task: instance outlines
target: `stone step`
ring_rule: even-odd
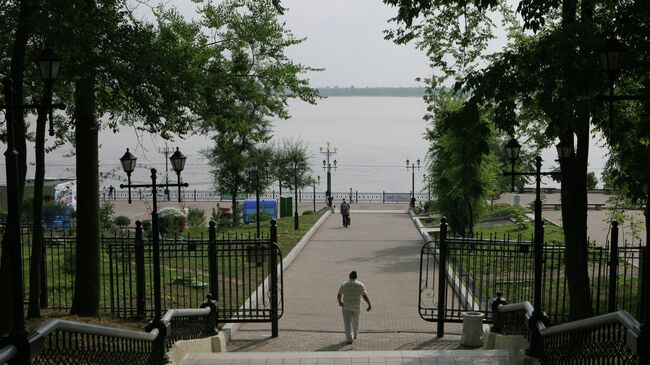
[[[181,365],[514,365],[516,362],[511,352],[503,350],[478,350],[439,350],[417,351],[330,351],[308,352],[266,352],[248,353],[244,352],[232,353],[191,353],[184,358]]]

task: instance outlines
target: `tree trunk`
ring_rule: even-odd
[[[10,101],[5,99],[6,103],[22,104],[23,94],[23,78],[25,54],[26,46],[29,35],[31,14],[31,1],[27,0],[21,0],[19,14],[12,52],[11,67],[11,74],[14,84],[14,99]],[[6,121],[13,123],[14,129],[14,141],[15,147],[19,154],[18,188],[21,202],[24,189],[26,168],[26,155],[25,126],[23,113],[13,113],[13,120]],[[9,268],[10,264],[8,255],[3,254],[0,258],[0,292],[5,293],[9,292],[11,276],[9,272]],[[6,333],[11,327],[12,316],[4,315],[0,315],[0,334]],[[0,313],[10,313],[10,308],[12,308],[12,297],[5,295],[2,301],[0,299]],[[6,246],[12,243],[5,240],[6,234],[4,234],[2,241],[2,252],[9,252]]]
[[[99,308],[99,269],[100,263],[99,240],[99,185],[98,132],[99,126],[96,117],[95,75],[82,75],[76,83],[75,88],[75,116],[76,124],[75,131],[77,178],[77,234],[75,284],[71,313],[83,316],[96,316]]]
[[[29,277],[29,294],[28,317],[32,318],[36,318],[40,317],[40,310],[41,306],[40,299],[41,290],[43,290],[41,278],[43,251],[42,243],[43,239],[43,228],[42,224],[43,208],[43,194],[45,158],[45,132],[48,113],[48,109],[44,108],[39,108],[36,124],[35,151],[35,158],[36,162],[35,171],[32,219],[33,227],[31,254]],[[43,105],[51,104],[52,98],[52,84],[47,84],[44,91],[41,103]]]
[[[570,302],[570,321],[593,316],[588,273],[587,210],[587,193],[586,184],[587,162],[589,142],[589,132],[576,133],[578,141],[576,151],[576,157],[567,161],[563,161],[561,166],[562,174],[562,182],[561,199],[564,235],[565,239],[565,266]],[[568,133],[560,139],[564,142],[573,143],[573,133]]]
[[[237,201],[236,196],[237,192],[236,190],[232,192],[231,204],[232,202],[232,225],[234,226],[238,226],[239,222],[239,221],[237,213]]]

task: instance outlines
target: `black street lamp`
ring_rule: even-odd
[[[261,227],[260,216],[260,169],[265,172],[266,168],[266,163],[262,166],[253,165],[249,170],[249,175],[254,177],[256,200],[256,238],[260,238]]]
[[[511,192],[514,192],[515,188],[514,189],[515,183],[515,164],[520,152],[521,146],[513,136],[507,144],[505,148],[507,156],[511,162]]]
[[[299,230],[299,226],[298,205],[298,189],[297,191],[298,185],[298,164],[294,162],[293,168],[294,166],[294,205],[295,209],[294,214],[294,230]]]
[[[176,184],[156,184],[157,172],[155,168],[151,168],[151,184],[131,184],[130,177],[135,168],[137,159],[128,151],[119,159],[123,169],[127,174],[128,184],[121,184],[119,188],[128,188],[129,202],[131,204],[131,188],[151,188],[152,194],[152,211],[151,216],[152,220],[153,252],[154,306],[154,318],[150,324],[150,328],[159,328],[164,325],[160,322],[161,316],[161,293],[160,260],[160,250],[159,227],[157,200],[157,191],[158,187],[163,187],[178,186],[179,192],[178,202],[181,202],[180,193],[181,186],[186,188],[188,183],[181,183],[180,175],[185,165],[186,158],[177,148],[175,153],[170,157],[170,161],[178,176],[178,180]]]
[[[535,190],[536,196],[534,204],[534,297],[533,305],[534,310],[529,321],[531,333],[530,336],[530,346],[528,350],[528,355],[536,357],[540,357],[543,351],[543,347],[541,335],[537,329],[536,322],[541,321],[548,325],[548,318],[542,308],[542,289],[543,267],[543,244],[544,246],[541,194],[541,177],[546,176],[557,175],[558,172],[541,172],[542,158],[538,155],[535,159],[536,170],[532,172],[503,172],[504,176],[535,176]],[[558,156],[561,160],[573,157],[573,145],[560,143],[556,147],[558,152]],[[520,146],[514,138],[506,146],[506,151],[510,159],[518,157]]]
[[[331,186],[331,172],[332,166],[336,171],[337,165],[337,161],[333,159],[333,167],[330,163],[330,156],[331,156],[337,153],[337,147],[330,146],[330,142],[326,142],[326,148],[320,147],[320,153],[325,155],[327,157],[323,161],[323,168],[327,173],[327,179],[326,200],[327,206],[330,207],[332,206],[332,198],[331,193],[332,195]]]
[[[24,305],[22,267],[20,236],[20,206],[18,153],[15,148],[14,116],[22,114],[25,109],[48,109],[50,114],[50,132],[53,136],[51,115],[53,109],[66,109],[63,103],[51,104],[52,84],[57,79],[61,61],[50,48],[42,51],[36,60],[41,77],[45,84],[45,94],[50,104],[16,104],[12,78],[6,78],[2,79],[5,104],[0,107],[5,110],[7,148],[5,154],[5,159],[8,209],[6,222],[5,235],[3,242],[3,255],[10,257],[6,262],[8,266],[7,271],[11,277],[9,281],[9,292],[5,294],[12,299],[9,315],[11,318],[7,342],[17,346],[19,353],[19,362],[28,361],[29,351],[25,326],[23,306]]]
[[[412,187],[411,192],[410,207],[413,208],[415,207],[415,203],[416,199],[415,200],[414,179],[414,172],[416,168],[419,170],[421,161],[418,158],[417,163],[417,167],[415,162],[412,163],[407,159],[406,162],[406,166],[407,170],[410,169],[412,170]]]
[[[642,100],[646,101],[650,100],[650,95],[642,94],[614,95],[614,84],[620,70],[626,51],[625,46],[614,37],[605,40],[599,50],[600,62],[602,70],[607,73],[609,84],[609,95],[598,95],[596,100],[602,100],[607,99],[608,103],[608,123],[611,129],[614,124],[614,115],[613,111],[614,101],[635,100]],[[650,239],[650,229],[646,229],[646,240],[645,253],[642,257],[643,261],[640,266],[646,269],[641,271],[640,299],[641,317],[641,336],[640,343],[645,343],[640,364],[650,360],[650,350],[648,345],[650,342],[650,313],[650,253],[648,250]],[[650,216],[650,174],[647,180],[647,195],[645,213],[646,217]],[[650,172],[650,166],[648,168]]]
[[[313,185],[313,211],[316,212],[316,187],[317,183],[319,186],[321,180],[320,176],[317,176],[317,179],[312,179]]]

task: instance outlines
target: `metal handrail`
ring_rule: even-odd
[[[546,336],[570,332],[587,330],[593,328],[603,326],[610,324],[619,323],[638,337],[640,333],[640,324],[636,319],[627,312],[623,310],[618,311],[567,323],[561,324],[546,328],[541,331],[542,336]]]
[[[8,362],[13,359],[18,355],[18,351],[16,347],[12,345],[10,345],[3,348],[0,348],[0,364],[10,363]]]
[[[501,305],[498,306],[498,311],[501,312],[505,312],[524,311],[527,313],[532,313],[534,309],[530,302],[526,301],[525,302],[509,304]]]
[[[178,317],[196,317],[209,315],[212,309],[208,306],[204,308],[194,309],[171,309],[166,311],[164,317],[163,315],[162,321],[167,322],[171,322],[173,318]]]
[[[49,334],[57,330],[72,331],[85,334],[106,336],[109,337],[117,337],[126,339],[141,340],[152,342],[159,336],[159,329],[154,329],[150,332],[121,329],[106,326],[90,324],[58,319],[50,319],[38,328],[36,332],[29,337],[29,342],[33,343],[42,339]]]

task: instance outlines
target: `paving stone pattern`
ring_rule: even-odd
[[[423,241],[408,215],[403,213],[355,213],[353,204],[351,227],[343,228],[340,214],[333,214],[313,237],[291,266],[286,269],[284,276],[284,291],[285,305],[284,314],[279,323],[279,338],[270,338],[270,324],[244,324],[227,346],[228,352],[341,351],[458,349],[461,324],[446,324],[447,335],[441,339],[435,337],[436,324],[424,321],[418,315],[418,304],[419,256]],[[359,337],[351,346],[345,341],[341,312],[336,300],[337,289],[352,270],[357,270],[360,280],[365,284],[373,307],[370,312],[362,311]]]

